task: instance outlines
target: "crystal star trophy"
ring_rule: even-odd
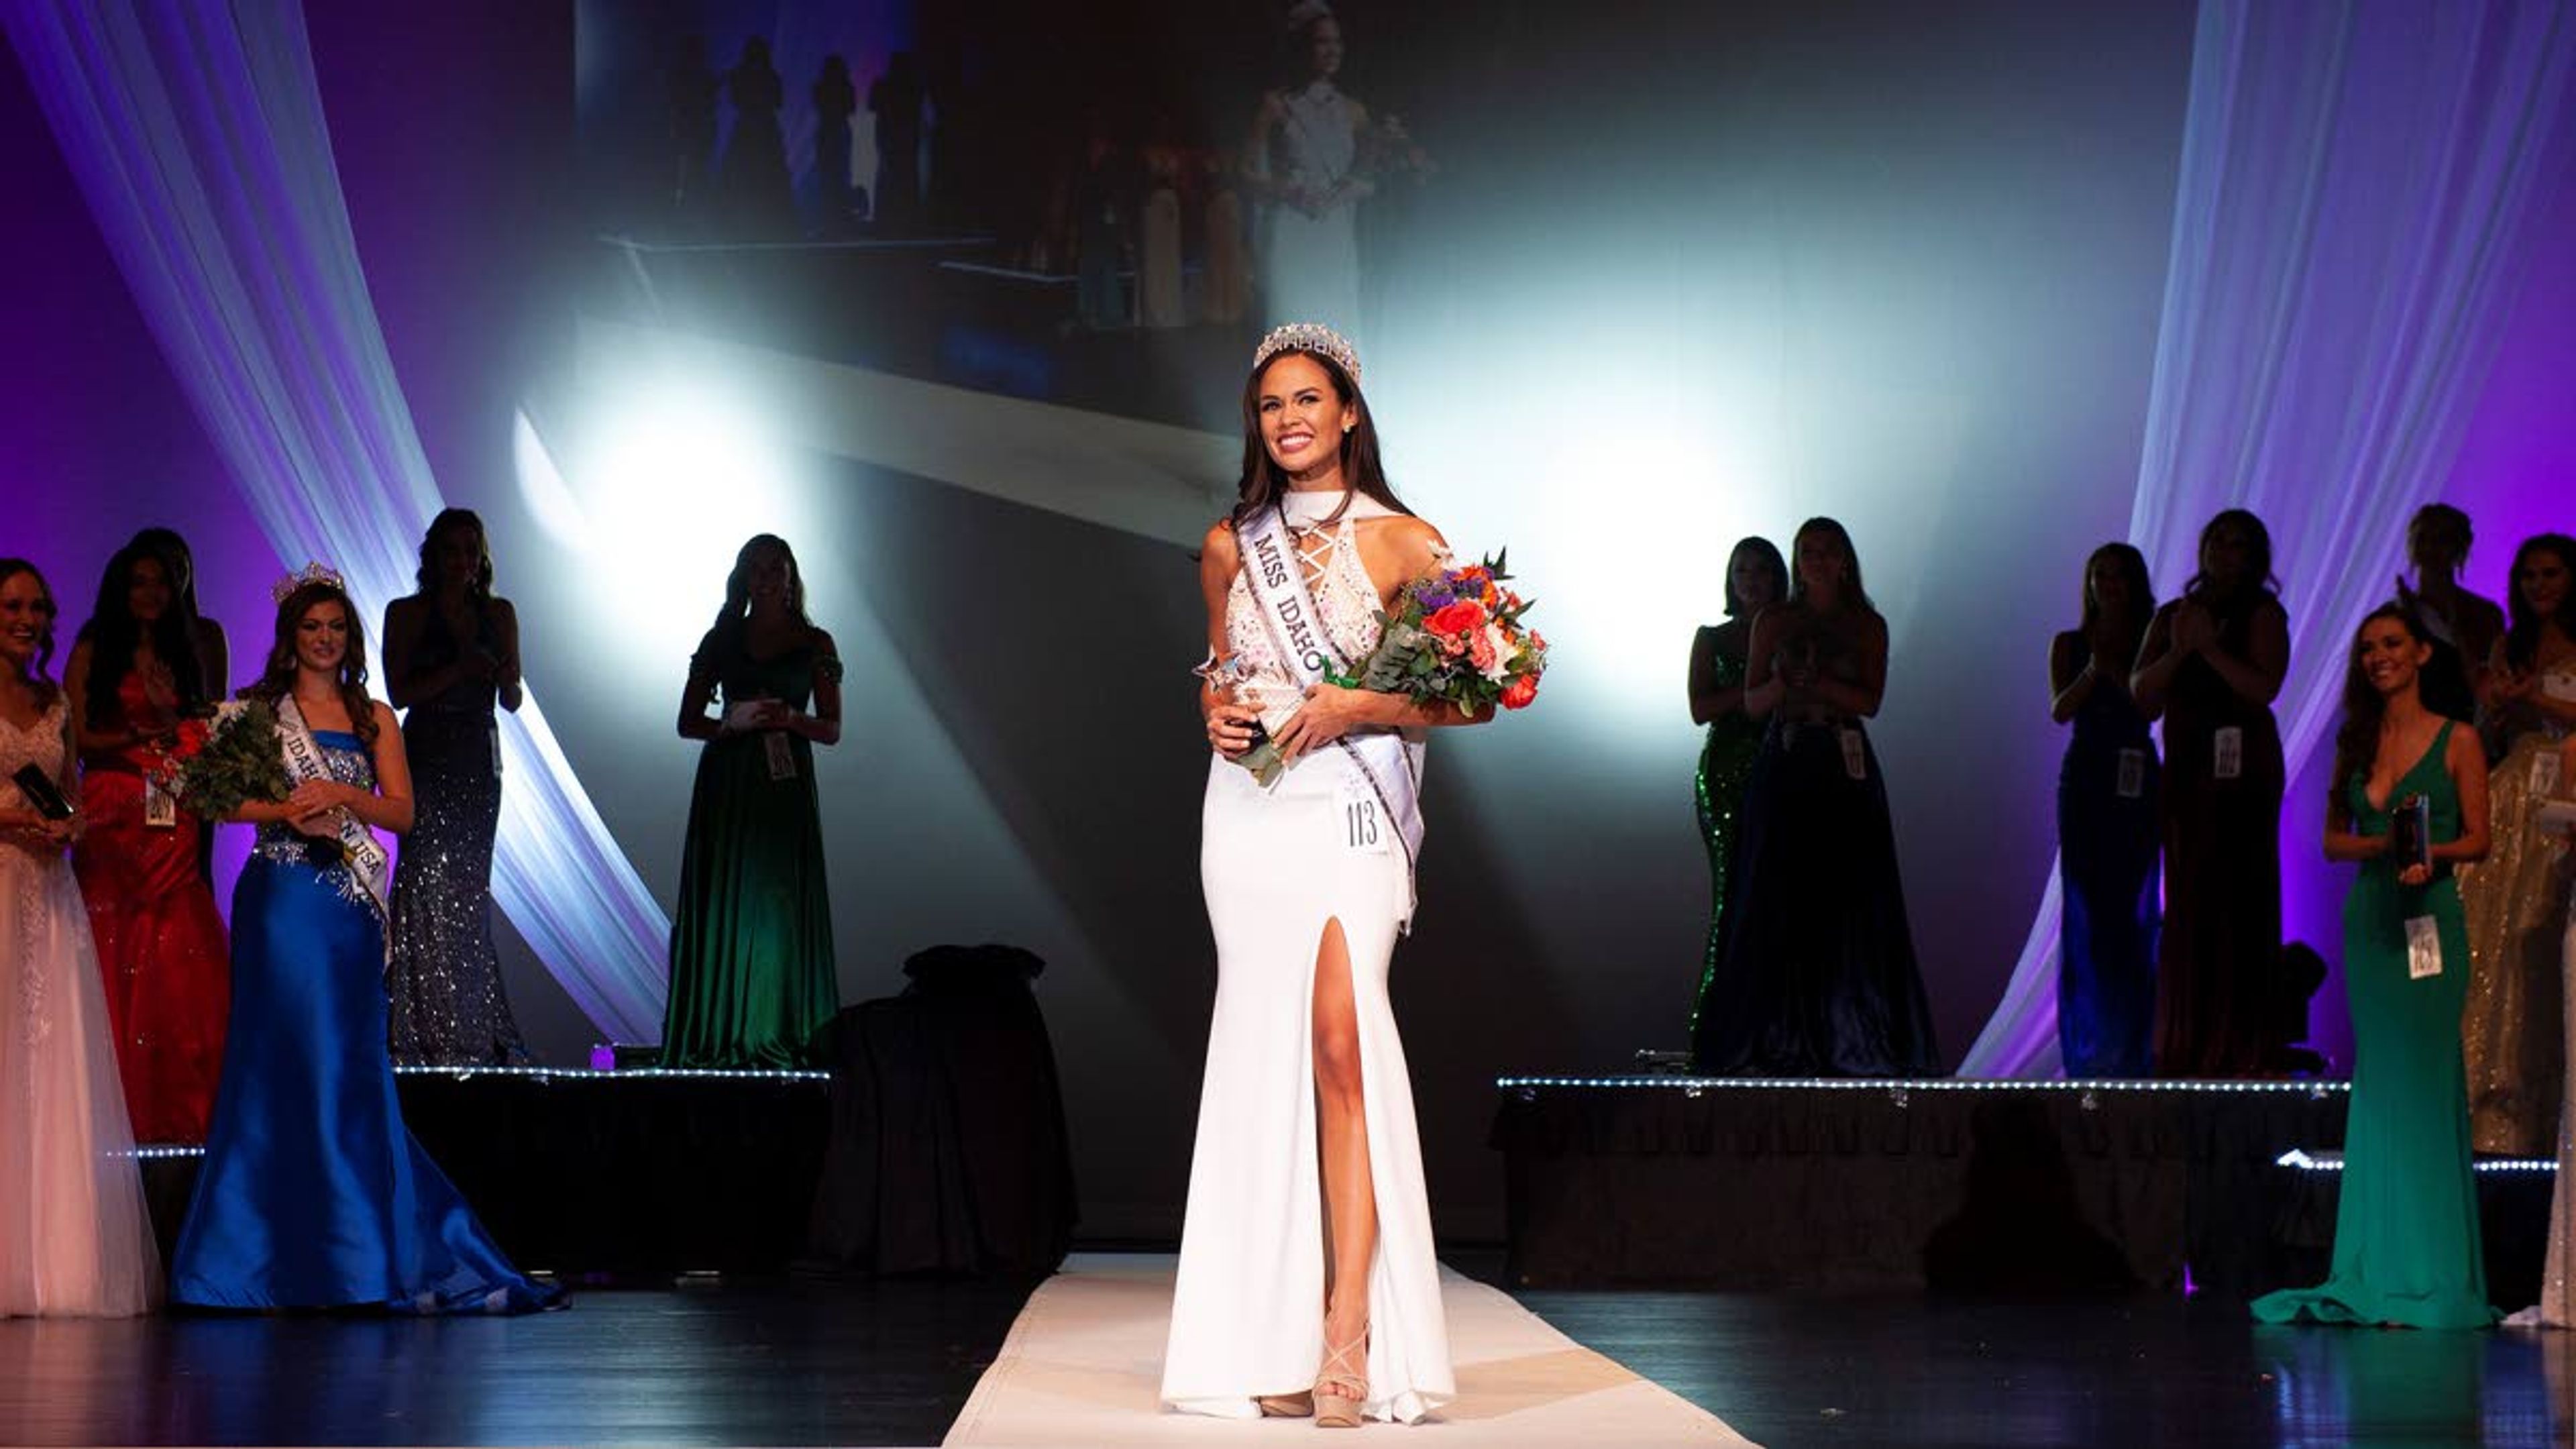
[[[1258,712],[1250,724],[1253,735],[1252,746],[1231,761],[1252,773],[1258,785],[1268,788],[1283,774],[1287,763],[1272,738],[1272,730],[1285,724],[1302,704],[1302,695],[1280,702],[1265,702],[1253,668],[1238,657],[1204,665],[1200,671],[1227,703],[1250,708]]]

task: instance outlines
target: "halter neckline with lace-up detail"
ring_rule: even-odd
[[[1328,636],[1347,659],[1362,660],[1375,650],[1381,628],[1376,617],[1383,601],[1363,562],[1355,525],[1362,520],[1402,516],[1398,511],[1364,494],[1335,490],[1284,490],[1276,500]],[[1253,599],[1248,580],[1239,570],[1230,590],[1226,619],[1227,652],[1253,667],[1245,694],[1260,703],[1297,698],[1303,692],[1280,661]]]

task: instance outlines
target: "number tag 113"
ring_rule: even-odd
[[[1353,854],[1386,855],[1391,847],[1390,833],[1392,826],[1374,789],[1354,783],[1344,783],[1337,792],[1336,798],[1345,850]]]

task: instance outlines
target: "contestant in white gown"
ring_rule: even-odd
[[[2557,1168],[2540,1303],[2508,1318],[2508,1326],[2576,1329],[2576,1239],[2576,892],[2563,892],[2569,903],[2561,944],[2562,977],[2567,991],[2561,1025],[2568,1049],[2568,1090],[2562,1099]],[[2543,829],[2559,842],[2561,872],[2576,871],[2576,734],[2560,743],[2555,804],[2542,814]]]
[[[0,1315],[126,1316],[147,1312],[160,1298],[159,1261],[143,1198],[87,913],[65,854],[71,839],[70,821],[48,821],[16,778],[22,770],[41,773],[64,802],[77,801],[65,695],[42,672],[52,650],[53,601],[40,575],[22,559],[0,559]]]
[[[1301,0],[1288,16],[1291,60],[1301,68],[1297,82],[1265,95],[1255,120],[1246,173],[1262,200],[1256,249],[1263,313],[1271,320],[1307,319],[1356,336],[1360,295],[1357,209],[1374,188],[1359,163],[1369,122],[1365,108],[1335,87],[1344,52],[1339,21],[1321,0]]]
[[[1161,1398],[1172,1409],[1231,1417],[1314,1413],[1320,1422],[1422,1419],[1455,1394],[1406,1061],[1386,993],[1391,955],[1412,914],[1422,738],[1430,724],[1474,722],[1394,696],[1313,683],[1317,655],[1362,661],[1377,642],[1376,608],[1447,555],[1438,532],[1402,508],[1386,485],[1350,345],[1322,326],[1296,326],[1265,337],[1246,388],[1246,472],[1236,513],[1209,530],[1201,567],[1209,618],[1210,683],[1201,695],[1212,751],[1203,814],[1203,885],[1218,952],[1218,980]],[[1266,787],[1245,764],[1257,718],[1287,765]]]

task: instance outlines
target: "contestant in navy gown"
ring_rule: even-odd
[[[1938,1068],[1937,1044],[1906,911],[1886,790],[1862,722],[1879,711],[1888,665],[1888,625],[1869,600],[1849,534],[1830,517],[1803,524],[1793,540],[1790,598],[1758,615],[1749,646],[1743,709],[1768,724],[1745,790],[1718,953],[1693,1034],[1693,1069],[1706,1075],[1884,1077],[1925,1075]]]
[[[2080,625],[2055,637],[2051,651],[2052,715],[2074,729],[2061,766],[2057,807],[2062,909],[2058,1019],[2063,1068],[2069,1078],[2141,1078],[2151,1075],[2157,933],[2160,921],[2160,767],[2150,723],[2130,692],[2129,678],[2155,605],[2144,557],[2128,543],[2108,543],[2088,559]]]
[[[281,746],[299,783],[284,803],[246,805],[235,818],[258,825],[258,841],[234,894],[231,1023],[207,1150],[174,1258],[172,1301],[225,1310],[368,1305],[411,1312],[522,1311],[554,1305],[561,1292],[520,1275],[402,1123],[386,1041],[383,855],[368,827],[400,832],[411,816],[408,771],[390,709],[367,698],[360,620],[335,575],[310,569],[283,584],[276,642],[262,680],[248,692],[278,707]]]

